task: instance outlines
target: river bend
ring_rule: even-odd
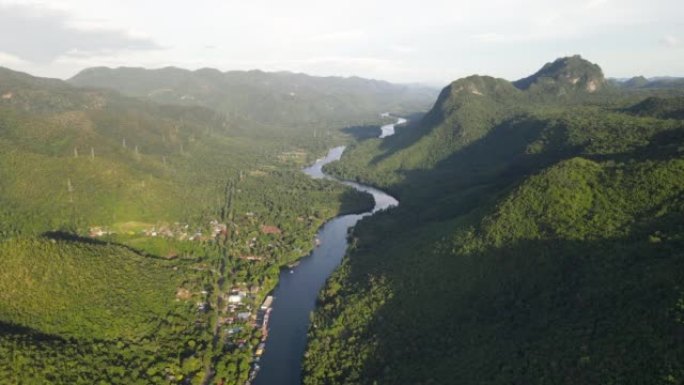
[[[354,182],[337,180],[341,183],[371,194],[375,201],[373,210],[365,213],[339,216],[325,223],[316,236],[321,243],[294,268],[281,271],[278,285],[273,293],[274,299],[269,319],[269,331],[265,346],[265,350],[258,363],[259,369],[253,385],[301,385],[301,363],[307,340],[307,332],[310,322],[309,315],[315,308],[317,297],[326,280],[340,264],[348,246],[347,238],[348,230],[364,217],[399,204],[396,199],[380,190]],[[331,148],[326,156],[302,171],[314,179],[324,178],[338,180],[322,172],[323,166],[341,158],[345,146]],[[399,117],[396,123],[382,126],[380,139],[394,134],[394,126],[407,121]]]

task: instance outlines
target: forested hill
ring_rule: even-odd
[[[379,112],[410,113],[426,110],[434,101],[437,90],[427,87],[391,84],[387,82],[353,77],[317,77],[289,72],[237,71],[221,72],[215,69],[202,69],[194,71],[171,67],[152,70],[137,68],[111,68],[99,67],[86,69],[69,80],[73,85],[115,89],[125,94],[164,103],[205,106],[232,116],[238,116],[262,124],[279,127],[310,128],[341,127],[346,125],[374,121]]]
[[[552,89],[558,92],[565,91],[568,89],[578,90],[588,92],[596,92],[605,86],[606,81],[601,69],[598,65],[591,63],[577,55],[571,57],[561,58],[546,64],[539,71],[532,75],[514,82],[515,86],[523,90],[528,90],[535,87],[539,88],[548,93]]]
[[[116,222],[178,219],[198,214],[215,187],[194,185],[201,177],[191,169],[196,166],[208,171],[212,164],[220,164],[219,156],[231,160],[222,171],[205,172],[206,178],[216,180],[254,166],[255,155],[247,159],[248,147],[266,147],[270,144],[245,135],[248,130],[236,119],[230,119],[206,108],[194,106],[166,106],[122,96],[116,92],[105,90],[84,90],[55,79],[38,78],[6,69],[0,69],[0,144],[3,148],[0,158],[2,162],[3,214],[12,216],[3,218],[1,231],[23,233],[30,230],[42,231],[71,228],[84,230],[89,225],[110,225]],[[193,207],[187,211],[175,203],[195,195],[185,207]],[[279,150],[287,152],[287,146],[283,144]],[[76,204],[77,210],[72,213],[72,203]]]
[[[599,67],[578,57],[558,59],[531,77],[514,83],[481,75],[461,79],[446,87],[432,110],[384,141],[369,139],[349,148],[340,163],[330,165],[329,172],[384,187],[400,196],[401,206],[361,222],[354,231],[353,250],[320,296],[320,306],[314,317],[304,366],[305,384],[672,384],[684,382],[684,293],[684,120],[684,99],[673,90],[627,91],[606,85]]]
[[[212,376],[229,379],[225,384],[244,384],[251,372],[252,355],[263,334],[246,319],[236,319],[236,312],[252,314],[276,283],[280,268],[308,254],[318,226],[337,214],[367,210],[373,204],[370,197],[330,181],[310,179],[299,170],[330,147],[348,139],[336,129],[314,136],[306,132],[291,132],[287,135],[259,135],[253,122],[200,106],[165,105],[122,95],[112,90],[79,88],[59,80],[39,78],[0,67],[0,358],[0,384],[208,384]],[[240,306],[225,305],[231,292],[241,297]]]
[[[612,80],[618,87],[626,89],[647,89],[645,90],[654,89],[680,89],[684,88],[684,78],[676,77],[666,77],[646,78],[643,76],[638,76],[622,81]]]

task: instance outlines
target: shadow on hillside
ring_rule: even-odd
[[[416,170],[404,172],[402,183],[388,188],[400,197],[402,204],[399,208],[405,215],[412,211],[409,215],[415,223],[452,218],[466,213],[479,205],[484,201],[494,199],[526,176],[535,173],[561,159],[571,157],[580,150],[555,152],[554,156],[546,153],[530,153],[529,146],[539,139],[546,122],[528,117],[516,117],[493,127],[486,136],[469,144],[438,163],[430,171]]]
[[[373,196],[368,193],[355,190],[351,188],[347,188],[343,193],[340,200],[339,215],[356,214],[364,213],[370,211],[374,208],[375,204]]]
[[[333,308],[345,314],[334,327],[344,328],[339,337],[353,339],[344,354],[325,355],[327,360],[350,360],[332,366],[363,379],[360,383],[413,384],[547,384],[652,383],[668,377],[680,381],[684,366],[684,295],[681,286],[684,281],[684,218],[679,211],[656,217],[649,213],[632,213],[629,232],[624,237],[574,240],[547,233],[546,239],[505,241],[497,248],[490,239],[476,239],[474,232],[455,241],[457,230],[465,233],[469,225],[478,225],[497,201],[531,175],[564,160],[579,156],[596,161],[664,160],[681,158],[682,129],[661,132],[647,138],[647,144],[621,154],[586,155],[591,142],[569,146],[568,129],[531,117],[519,116],[496,125],[482,138],[471,143],[430,169],[405,172],[402,183],[389,188],[403,203],[389,213],[379,213],[360,222],[354,230],[354,248],[344,262],[350,278],[341,283],[343,295],[321,304],[318,309]],[[401,134],[383,144],[399,152]],[[360,314],[372,319],[371,323],[360,322]],[[511,220],[509,226],[524,226],[518,222]],[[549,231],[539,224],[539,232]],[[368,350],[354,351],[359,345]],[[670,231],[673,238],[662,237]]]
[[[81,236],[77,234],[56,230],[58,231],[51,231],[45,232],[41,235],[47,239],[63,241],[86,244],[95,245],[108,245],[109,243],[98,239],[87,237]]]
[[[38,344],[47,342],[50,343],[63,343],[67,341],[63,337],[56,335],[46,334],[38,330],[31,328],[11,323],[0,321],[0,334],[6,337],[11,336],[17,336],[21,338],[28,338]]]
[[[365,329],[354,335],[357,341],[372,341],[374,347],[363,364],[361,378],[376,380],[380,383],[404,383],[519,384],[534,383],[543,378],[545,383],[583,384],[602,383],[611,378],[623,383],[635,383],[682,366],[684,351],[684,324],[675,320],[682,314],[673,312],[673,307],[683,296],[677,285],[684,281],[684,241],[650,243],[645,230],[637,229],[624,238],[579,241],[566,239],[524,240],[499,248],[491,247],[473,254],[434,251],[434,241],[452,233],[453,229],[445,228],[428,234],[416,232],[396,244],[378,244],[349,258],[351,285],[357,294],[359,289],[369,290],[373,277],[382,277],[390,293]],[[672,217],[660,219],[654,228],[671,226],[673,221],[683,227],[684,219]],[[361,325],[345,324],[352,331]],[[393,264],[385,262],[391,256]]]
[[[139,256],[148,258],[164,260],[170,259],[148,253],[122,243],[102,240],[78,235],[73,233],[62,231],[49,231],[41,234],[42,237],[57,241],[63,241],[73,243],[100,246],[113,246],[125,249]]]
[[[684,131],[680,128],[660,132],[652,136],[647,144],[631,151],[613,154],[609,154],[583,155],[588,159],[601,162],[608,161],[612,161],[618,163],[625,163],[635,158],[644,160],[663,161],[684,156],[684,149],[681,148],[680,143],[684,143]]]
[[[400,151],[409,147],[421,138],[431,132],[435,126],[430,126],[429,130],[424,128],[424,119],[426,114],[422,113],[415,113],[403,117],[407,119],[407,123],[401,125],[395,126],[395,134],[383,139],[379,147],[383,152],[372,160],[370,164],[374,165]]]
[[[346,127],[340,130],[344,133],[353,137],[356,141],[361,141],[378,137],[381,133],[380,127],[376,125],[365,125],[361,126],[356,126]]]
[[[651,137],[646,145],[621,154],[586,155],[584,146],[558,147],[563,130],[544,132],[549,148],[532,154],[528,148],[539,139],[546,122],[519,118],[499,124],[485,136],[439,163],[432,171],[409,172],[399,189],[402,197],[409,195],[393,213],[381,213],[359,223],[353,234],[361,236],[347,261],[351,270],[349,286],[356,292],[370,290],[371,283],[382,277],[390,294],[372,316],[373,321],[359,334],[353,334],[357,341],[373,341],[373,351],[364,362],[360,378],[376,379],[380,383],[405,383],[518,384],[535,383],[594,384],[610,382],[644,383],[684,368],[684,323],[684,308],[676,304],[684,300],[680,286],[684,279],[684,241],[676,238],[663,241],[651,234],[684,228],[684,217],[678,212],[632,224],[631,232],[623,237],[580,241],[569,239],[524,240],[467,254],[451,243],[456,229],[479,223],[487,213],[480,207],[493,207],[498,198],[532,175],[565,159],[581,156],[591,160],[625,162],[635,158],[661,161],[681,157],[680,143],[684,138],[682,130],[663,131]],[[493,244],[486,240],[482,243],[467,244],[475,251],[475,245]],[[352,330],[361,325],[347,325]]]
[[[451,84],[441,90],[439,95],[433,106],[429,111],[411,114],[405,117],[408,123],[396,127],[394,135],[384,139],[380,146],[383,153],[374,158],[370,163],[374,165],[409,147],[438,127],[440,123],[445,121],[444,111],[436,106],[442,106],[451,93]]]
[[[420,169],[403,172],[402,183],[387,188],[403,202],[399,210],[417,224],[427,221],[443,220],[462,215],[488,201],[492,201],[511,190],[527,177],[561,161],[579,156],[599,162],[610,161],[626,163],[635,158],[661,161],[683,156],[679,144],[684,140],[684,132],[679,128],[654,134],[645,145],[623,153],[611,154],[587,154],[585,148],[592,143],[572,146],[567,145],[566,132],[563,127],[548,128],[548,121],[526,116],[518,116],[494,126],[484,137],[469,144],[438,163],[428,171]]]

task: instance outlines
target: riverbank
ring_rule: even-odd
[[[375,202],[373,209],[364,213],[339,216],[326,223],[318,232],[316,238],[320,243],[309,256],[303,258],[295,268],[281,271],[279,282],[273,294],[275,298],[270,316],[269,336],[263,347],[263,354],[255,359],[258,371],[253,383],[257,385],[297,385],[301,383],[301,362],[306,344],[306,337],[309,325],[309,313],[314,310],[318,294],[327,279],[340,263],[347,250],[347,238],[348,230],[364,217],[399,204],[398,200],[378,189],[353,182],[337,180],[323,172],[323,166],[340,159],[344,151],[344,145],[331,149],[325,157],[316,161],[313,165],[302,171],[314,179],[326,178],[332,179],[372,195]]]

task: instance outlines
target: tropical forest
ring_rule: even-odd
[[[0,0],[0,385],[684,385],[684,23],[684,7],[677,1],[556,0],[352,1],[336,4],[311,0],[238,2],[227,1]]]

